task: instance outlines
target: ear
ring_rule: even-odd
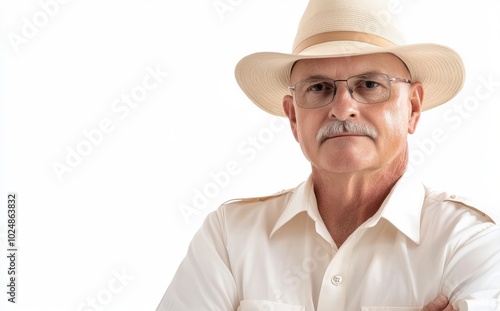
[[[413,134],[416,130],[417,125],[422,111],[422,106],[424,94],[424,90],[422,84],[419,82],[415,82],[411,84],[410,95],[409,99],[410,103],[410,113],[408,123],[408,133]]]
[[[283,99],[283,109],[285,113],[285,114],[289,120],[292,131],[294,137],[298,142],[297,128],[297,124],[295,107],[293,101],[293,97],[290,95],[285,95]]]

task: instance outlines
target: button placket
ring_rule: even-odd
[[[335,310],[344,310],[345,308],[347,294],[349,282],[348,283],[350,267],[352,260],[352,252],[360,236],[360,231],[356,230],[337,251],[334,255],[327,269],[326,269],[318,301],[317,310],[320,311],[330,311],[332,306],[335,306]]]

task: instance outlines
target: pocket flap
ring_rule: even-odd
[[[250,299],[246,299],[241,301],[237,311],[305,311],[305,307],[296,305],[285,304],[283,303],[266,300]]]
[[[393,307],[375,306],[366,306],[361,308],[362,311],[418,311],[422,310],[422,308],[416,307]]]

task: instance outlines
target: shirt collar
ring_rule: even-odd
[[[405,173],[397,182],[382,204],[378,212],[364,223],[361,227],[374,227],[382,217],[387,220],[400,231],[417,244],[420,244],[420,216],[422,207],[425,197],[425,191],[423,184],[411,178]],[[307,180],[292,191],[291,197],[286,204],[285,208],[275,224],[270,234],[270,238],[278,230],[298,214],[302,212],[307,212],[309,217],[316,223],[316,231],[329,242],[334,243],[331,237],[328,233],[321,217],[318,211],[316,198],[313,189],[312,177],[310,175]]]
[[[306,211],[308,215],[316,224],[316,231],[320,233],[327,230],[318,211],[316,198],[314,192],[312,178],[310,175],[309,178],[304,182],[291,191],[291,198],[286,202],[286,206],[282,213],[275,224],[269,236],[272,237],[276,231],[282,227],[298,214]],[[324,226],[324,230],[320,228]]]
[[[396,183],[376,214],[366,221],[362,226],[367,227],[371,227],[377,224],[382,217],[388,221],[401,232],[414,242],[420,245],[420,228],[421,212],[425,197],[425,189],[422,183],[404,174]]]

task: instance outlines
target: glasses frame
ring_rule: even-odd
[[[392,81],[399,81],[411,84],[411,80],[405,78],[393,77],[389,77],[389,75],[384,73],[363,73],[365,74],[360,74],[352,76],[346,79],[337,79],[337,80],[329,78],[324,78],[325,81],[329,81],[333,82],[334,89],[333,90],[333,95],[330,101],[321,106],[311,107],[302,107],[296,99],[296,102],[298,106],[304,109],[314,109],[324,107],[330,104],[334,100],[337,90],[337,86],[336,82],[346,82],[348,89],[348,91],[352,99],[359,103],[368,105],[377,104],[384,102],[390,99],[392,93],[392,89],[393,88],[389,87],[389,94],[387,99],[379,102],[369,103],[365,103],[358,100],[353,96],[353,90],[349,86],[348,80],[358,77],[373,74],[386,76],[390,86]],[[306,79],[298,82],[293,86],[288,86],[288,88],[292,94],[296,92],[296,86],[301,83],[310,79]]]

